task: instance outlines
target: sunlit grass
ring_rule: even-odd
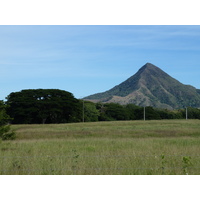
[[[1,141],[0,148],[0,174],[97,174],[185,174],[183,158],[188,156],[193,165],[187,167],[188,174],[200,174],[200,125],[199,120],[165,120],[163,121],[127,121],[67,124],[43,125],[13,125],[12,128],[17,132],[17,139],[14,141]]]

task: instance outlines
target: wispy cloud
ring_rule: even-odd
[[[198,59],[200,51],[200,26],[0,26],[0,77],[1,85],[6,85],[5,80],[10,80],[10,85],[15,80],[28,87],[28,80],[35,80],[38,84],[54,82],[55,86],[59,87],[66,80],[71,80],[76,78],[88,82],[91,80],[99,79],[103,80],[110,77],[118,80],[127,77],[138,70],[136,68],[147,62],[163,63],[167,61],[169,65],[175,63],[183,63],[183,59],[191,60],[193,62]],[[67,84],[72,86],[75,85],[71,82]],[[16,84],[8,86],[15,88]],[[90,83],[91,87],[95,85]]]

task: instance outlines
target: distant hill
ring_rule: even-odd
[[[151,106],[161,108],[173,109],[182,108],[188,106],[196,107],[200,107],[200,90],[193,87],[189,85],[185,85],[176,80],[159,68],[154,65],[150,63],[146,63],[143,67],[141,67],[137,73],[129,78],[125,81],[109,90],[105,92],[101,93],[94,94],[84,98],[90,101],[97,102],[113,102],[118,103],[123,105],[128,104],[133,104],[141,106]]]

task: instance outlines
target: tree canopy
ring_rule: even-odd
[[[7,98],[7,103],[9,106],[8,110],[8,114],[15,119],[11,122],[16,124],[23,123],[59,123],[76,122],[80,121],[81,110],[81,106],[80,102],[76,99],[74,97],[71,93],[62,90],[54,89],[32,89],[30,90],[23,90],[19,92],[14,92],[10,94]]]

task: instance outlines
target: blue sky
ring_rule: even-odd
[[[151,26],[139,25],[121,26],[93,26],[95,25],[87,26],[72,26],[68,25],[60,26],[4,26],[0,25],[0,99],[3,99],[12,92],[20,91],[24,89],[52,88],[65,90],[73,93],[76,98],[81,98],[96,93],[105,91],[124,81],[138,71],[145,63],[149,62],[159,67],[173,77],[185,84],[189,84],[200,89],[200,26],[166,26],[168,25],[161,26],[157,25]]]

